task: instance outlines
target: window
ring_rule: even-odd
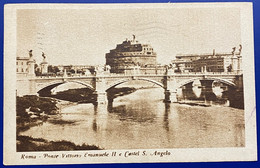
[[[18,65],[18,62],[16,62],[16,65]]]
[[[22,67],[21,72],[23,72],[23,68]]]
[[[21,65],[23,65],[23,62],[21,62]]]
[[[16,72],[18,72],[19,71],[17,67]]]

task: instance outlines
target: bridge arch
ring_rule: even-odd
[[[214,78],[210,77],[206,78],[201,77],[199,78],[193,78],[186,80],[182,81],[178,84],[177,88],[181,87],[187,84],[195,81],[196,80],[211,80],[220,82],[226,84],[230,86],[234,87],[237,85],[233,82],[225,79],[218,78]]]
[[[86,88],[91,89],[89,90],[95,91],[94,87],[90,85],[80,81],[57,81],[53,82],[47,83],[46,84],[36,89],[38,90],[35,92],[39,93],[39,92],[44,90],[45,89],[50,89],[50,90],[60,85],[68,83],[76,83],[86,86]]]
[[[163,88],[164,88],[164,85],[161,83],[157,81],[151,79],[143,78],[131,78],[133,79],[127,78],[129,79],[124,79],[116,81],[109,85],[106,89],[106,91],[119,85],[123,83],[130,82],[128,81],[140,80],[149,82],[157,85]]]

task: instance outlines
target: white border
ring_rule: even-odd
[[[180,3],[174,4],[163,4],[160,3],[156,4],[87,4],[24,4],[20,5],[12,4],[5,5],[4,12],[4,165],[19,165],[58,164],[73,164],[96,163],[133,163],[156,162],[195,162],[218,161],[257,161],[256,128],[255,90],[254,63],[253,32],[253,24],[252,3],[188,3],[184,4]],[[169,156],[161,157],[157,156],[143,157],[145,156],[131,157],[103,157],[95,158],[85,157],[69,159],[68,158],[52,159],[48,159],[38,158],[45,153],[54,154],[73,154],[98,153],[106,152],[110,153],[115,150],[89,151],[39,152],[16,152],[16,116],[15,103],[16,73],[15,69],[16,55],[16,10],[19,9],[98,9],[113,8],[117,9],[130,8],[212,8],[227,8],[240,8],[241,16],[241,37],[243,49],[244,90],[245,108],[245,135],[246,139],[245,143],[245,147],[237,148],[200,148],[166,149],[172,154]],[[25,160],[21,159],[21,154],[34,154],[39,157],[36,159],[29,159]],[[124,153],[127,151],[145,151],[138,149],[136,150],[116,150],[119,153]],[[156,150],[144,150],[148,152],[152,152]],[[165,149],[157,150],[158,151],[166,151]]]

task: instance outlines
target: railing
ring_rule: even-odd
[[[224,75],[242,75],[242,72],[180,72],[176,73],[171,73],[165,74],[167,73],[160,73],[158,74],[154,73],[144,74],[140,73],[132,74],[125,74],[107,73],[94,74],[88,75],[76,74],[65,76],[36,76],[36,78],[40,79],[44,79],[65,78],[78,78],[95,77],[100,77],[98,76],[107,77],[112,77],[129,76],[127,77],[132,76],[166,76],[164,75],[172,76],[177,75],[175,76],[180,76],[199,75]]]
[[[174,73],[175,76],[175,74],[178,75],[195,75],[193,74],[198,75],[240,75],[243,73],[241,72],[182,72],[180,73]]]

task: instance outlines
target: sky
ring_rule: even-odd
[[[131,39],[133,34],[136,35],[136,39],[141,43],[150,43],[157,55],[157,62],[163,64],[169,63],[178,54],[212,53],[214,48],[218,52],[231,52],[233,47],[238,47],[241,42],[240,17],[240,9],[227,7],[217,8],[148,8],[144,9],[140,8],[120,9],[99,9],[95,8],[91,9],[19,9],[17,12],[17,56],[24,57],[28,56],[28,52],[31,48],[38,64],[42,61],[41,52],[44,51],[47,58],[48,63],[54,65],[90,65],[105,64],[105,54],[116,47],[116,45],[122,43],[126,38]]]

